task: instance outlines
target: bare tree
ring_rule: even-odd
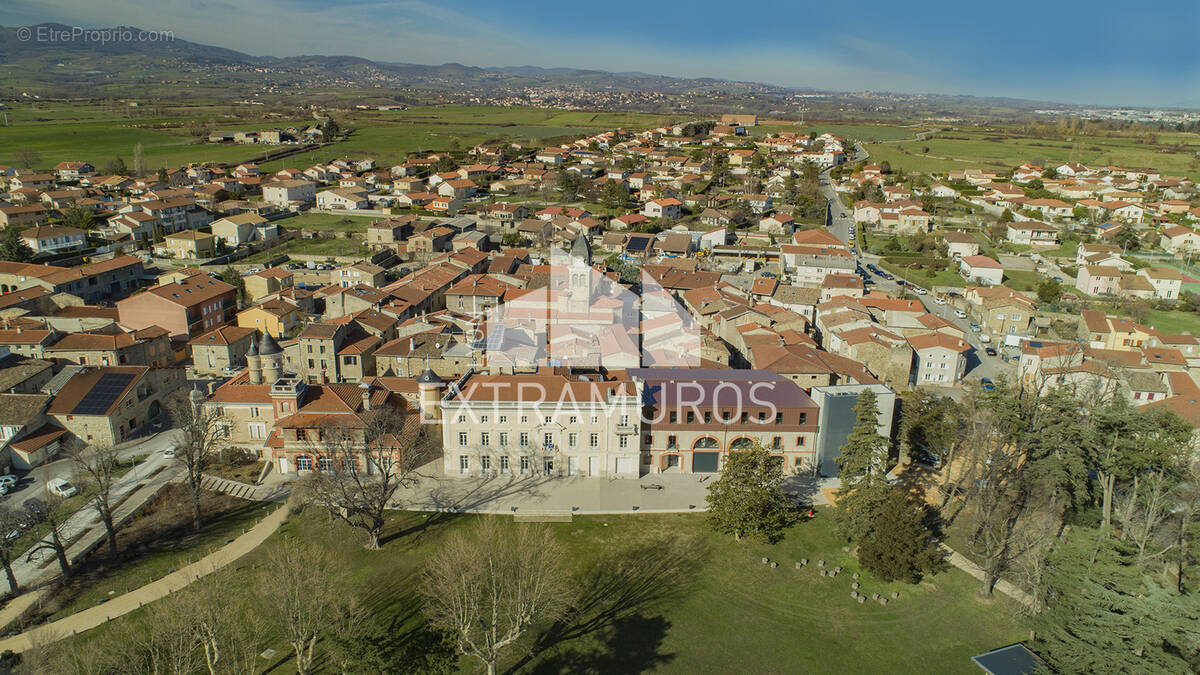
[[[569,605],[569,588],[563,547],[546,526],[503,526],[494,519],[482,519],[471,531],[453,534],[427,564],[422,592],[425,599],[425,612],[431,622],[450,631],[455,636],[460,652],[484,661],[489,675],[495,675],[501,652],[516,641],[535,623],[553,621],[563,615]]]
[[[42,504],[30,508],[29,513],[35,522],[48,524],[49,528],[47,535],[32,548],[26,558],[27,563],[32,559],[33,555],[42,550],[51,550],[55,554],[62,573],[64,577],[69,576],[72,570],[66,554],[66,543],[63,530],[66,521],[70,514],[64,507],[65,499],[61,497],[48,492]]]
[[[111,497],[112,489],[116,481],[120,463],[116,450],[110,444],[91,446],[84,446],[77,449],[70,456],[80,488],[91,495],[89,502],[99,516],[106,530],[110,556],[115,556],[117,552],[117,542]]]
[[[344,608],[349,600],[338,582],[339,566],[332,556],[323,547],[304,544],[293,540],[285,540],[270,553],[263,569],[263,579],[258,585],[266,615],[284,635],[294,651],[296,668],[301,675],[306,675],[311,671],[316,643],[322,634],[333,629],[344,612]]]
[[[133,149],[133,168],[135,175],[139,177],[145,174],[146,168],[143,145],[140,143],[136,143]]]
[[[418,477],[417,470],[437,455],[436,439],[419,422],[418,413],[389,407],[368,411],[352,425],[333,423],[318,428],[317,439],[309,442],[312,450],[324,462],[317,467],[322,469],[306,478],[302,497],[325,506],[334,517],[365,533],[364,547],[370,550],[378,550],[388,508],[397,508],[394,499],[398,490],[413,485]]]
[[[249,673],[258,672],[255,661],[265,645],[261,636],[265,634],[260,616],[244,594],[232,589],[228,575],[209,575],[201,582],[192,585],[180,595],[179,611],[191,619],[195,636],[201,647],[204,664],[210,675],[214,675],[218,672]]]
[[[6,505],[0,505],[0,562],[3,566],[6,575],[10,593],[17,595],[20,591],[20,587],[11,565],[19,552],[15,547],[20,538],[9,534],[19,532],[26,519],[21,513]]]
[[[42,161],[40,154],[36,150],[29,146],[24,146],[16,151],[14,157],[15,163],[19,166],[28,170],[34,169],[36,165]]]
[[[1177,546],[1178,540],[1172,533],[1164,532],[1163,526],[1172,515],[1171,510],[1184,511],[1184,506],[1173,488],[1175,484],[1161,470],[1146,475],[1144,480],[1139,476],[1135,476],[1130,491],[1117,498],[1116,517],[1121,525],[1122,537],[1136,546],[1138,563],[1144,566],[1149,562],[1161,558]]]
[[[201,525],[201,511],[200,507],[203,473],[223,447],[227,434],[224,418],[218,408],[204,405],[190,397],[187,391],[168,402],[168,410],[175,426],[182,432],[183,438],[176,450],[176,460],[184,465],[186,472],[185,481],[191,501],[193,520],[193,529],[199,530]]]
[[[111,662],[119,664],[124,672],[163,673],[193,673],[203,669],[203,660],[198,643],[197,621],[185,609],[185,596],[174,594],[151,604],[137,619],[121,622],[116,634],[108,644],[112,651]]]

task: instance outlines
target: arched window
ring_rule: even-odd
[[[745,437],[741,437],[734,440],[729,446],[730,450],[745,450],[753,448],[755,446],[755,442],[753,439]]]
[[[716,439],[711,437],[706,436],[696,440],[693,445],[693,450],[702,450],[717,449],[719,445]]]

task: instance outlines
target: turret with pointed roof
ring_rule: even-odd
[[[572,244],[570,252],[572,257],[582,260],[585,264],[590,266],[592,263],[592,251],[586,233],[579,235]]]

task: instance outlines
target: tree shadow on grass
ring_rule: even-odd
[[[691,580],[706,558],[707,550],[698,538],[675,535],[664,540],[644,541],[602,555],[579,575],[580,586],[587,589],[574,603],[566,615],[538,636],[529,651],[507,671],[514,674],[535,659],[539,653],[553,650],[547,661],[537,666],[534,672],[638,672],[670,661],[674,655],[658,653],[670,623],[661,616],[654,616],[654,611],[664,600],[686,594]],[[600,646],[566,644],[587,637],[601,640]]]
[[[633,673],[643,672],[669,663],[675,659],[675,654],[661,653],[662,643],[671,625],[669,621],[661,616],[647,617],[640,614],[634,614],[615,621],[598,635],[599,644],[591,648],[566,649],[558,652],[533,666],[529,672],[539,675],[558,673],[584,674]]]

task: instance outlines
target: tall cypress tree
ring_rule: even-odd
[[[841,484],[836,497],[836,514],[839,532],[845,537],[853,541],[860,541],[870,530],[874,513],[887,495],[886,477],[888,452],[888,439],[878,433],[878,407],[877,398],[873,391],[866,389],[860,395],[854,407],[856,423],[841,450],[837,460]]]

